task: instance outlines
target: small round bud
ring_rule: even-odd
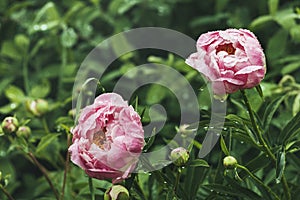
[[[19,124],[17,118],[13,117],[7,117],[2,121],[1,128],[2,126],[2,130],[5,134],[9,134],[15,132],[17,129]]]
[[[129,198],[129,193],[127,189],[123,186],[119,185],[114,185],[106,191],[104,195],[104,200],[128,200]]]
[[[68,115],[73,118],[75,118],[76,114],[76,109],[72,109],[68,111]]]
[[[17,131],[16,134],[18,137],[22,137],[27,138],[30,136],[31,132],[31,131],[30,127],[26,126],[20,126]]]
[[[225,168],[230,169],[234,169],[237,165],[238,163],[236,159],[232,156],[226,156],[223,160],[223,164]]]
[[[186,149],[182,147],[179,147],[173,150],[172,151],[170,155],[170,158],[175,165],[178,166],[183,166],[188,161],[189,157],[189,153]]]
[[[38,99],[36,100],[29,100],[26,105],[28,110],[34,115],[37,116],[42,116],[43,114],[47,113],[49,108],[48,103],[46,100],[42,99]]]

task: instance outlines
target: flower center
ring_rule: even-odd
[[[230,55],[234,55],[236,49],[233,47],[232,43],[228,44],[219,45],[216,49],[216,53],[221,52],[219,51],[224,51],[228,53]]]
[[[99,131],[95,133],[94,132],[93,139],[93,143],[95,144],[102,149],[104,149],[104,144],[106,140],[106,136],[104,131],[100,130],[102,131]]]

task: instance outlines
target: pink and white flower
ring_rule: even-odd
[[[112,179],[113,183],[115,183],[127,178],[134,169],[137,163],[144,144],[144,133],[139,115],[134,110],[132,106],[128,106],[127,102],[123,100],[120,95],[113,93],[107,93],[101,95],[96,98],[93,104],[88,106],[83,109],[80,115],[77,126],[72,130],[73,136],[73,144],[69,147],[72,162],[81,167],[91,177],[99,179]]]
[[[265,56],[261,46],[255,35],[248,30],[242,29],[228,29],[223,31],[215,31],[202,34],[197,41],[196,48],[197,46],[197,52],[193,53],[186,59],[186,63],[200,72],[212,83],[212,87],[215,95],[222,97],[229,93],[233,93],[240,89],[252,88],[258,85],[265,76],[266,70]]]

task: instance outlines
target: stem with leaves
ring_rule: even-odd
[[[276,200],[280,200],[280,198],[273,192],[271,188],[266,185],[257,177],[252,173],[244,166],[237,164],[237,166],[236,167],[241,169],[245,171],[250,177],[262,187],[266,189]]]
[[[267,144],[255,120],[254,113],[251,106],[246,94],[245,90],[240,90],[246,106],[248,111],[251,122],[255,133],[259,141],[259,142],[262,146],[264,151],[271,159],[274,165],[276,166],[276,158],[274,154],[272,153],[270,148]],[[291,200],[291,196],[289,187],[285,177],[283,173],[282,180],[283,188],[285,196],[287,200]]]

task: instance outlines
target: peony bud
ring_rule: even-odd
[[[16,134],[18,137],[23,137],[28,138],[30,136],[31,132],[31,131],[30,127],[26,126],[20,126],[17,131]]]
[[[114,185],[106,191],[104,195],[104,200],[128,200],[129,198],[129,194],[128,190],[124,187],[120,185]]]
[[[68,116],[73,117],[71,118],[75,118],[76,114],[76,109],[72,109],[68,111]]]
[[[1,124],[2,129],[5,134],[9,134],[15,132],[17,130],[19,122],[18,124],[18,122],[17,118],[13,117],[6,117],[2,122],[2,126]]]
[[[40,116],[48,112],[48,102],[46,100],[42,99],[38,99],[36,100],[31,100],[27,102],[27,108],[32,114],[36,116]]]
[[[186,149],[182,147],[179,147],[173,150],[172,151],[170,155],[170,158],[175,165],[178,166],[182,166],[188,161],[189,157],[189,153]]]
[[[232,156],[226,156],[223,160],[223,164],[225,168],[230,169],[234,169],[237,165],[238,163],[236,159]]]

